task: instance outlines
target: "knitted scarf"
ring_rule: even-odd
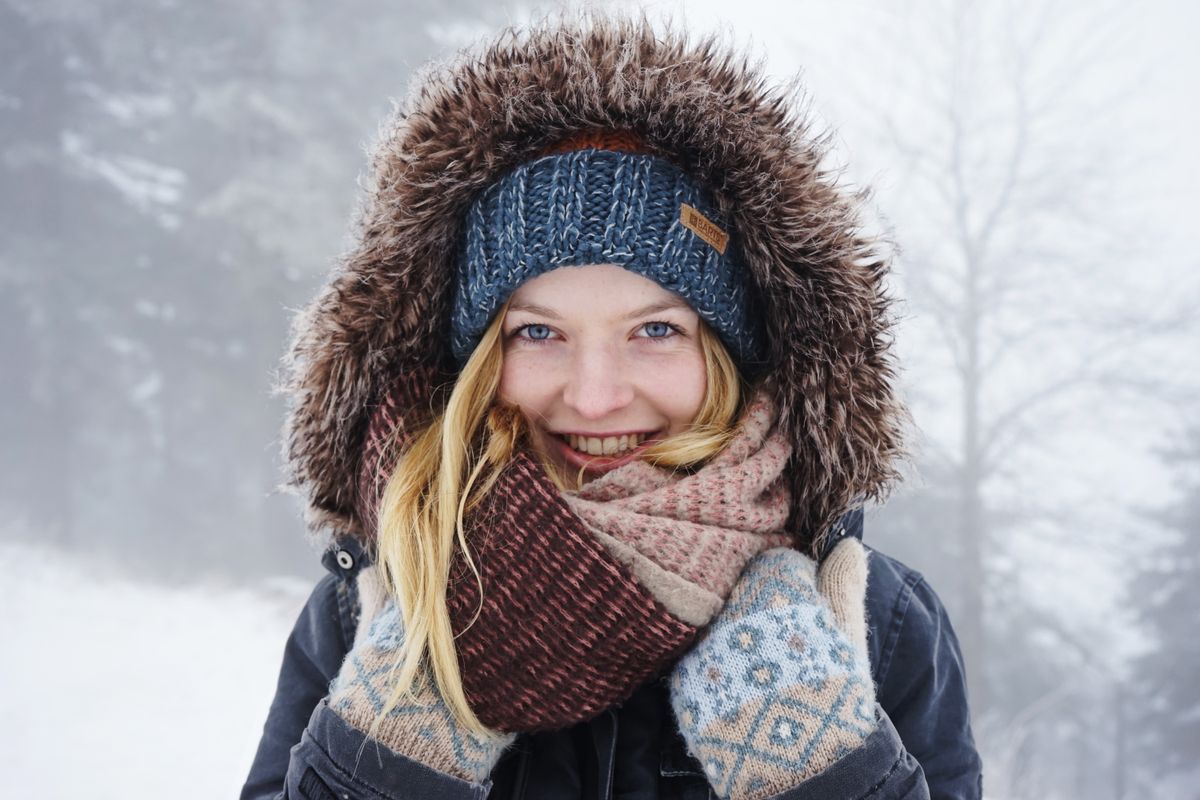
[[[568,505],[610,552],[673,614],[690,625],[705,626],[719,611],[746,563],[756,554],[770,548],[790,545],[791,537],[782,530],[789,512],[790,492],[782,474],[793,448],[776,427],[777,414],[769,395],[761,389],[749,402],[736,435],[719,454],[694,473],[682,475],[637,459],[587,483],[580,490],[564,494]]]
[[[727,598],[743,566],[758,552],[792,542],[783,529],[791,498],[782,472],[792,450],[776,424],[777,414],[764,391],[751,398],[738,433],[720,453],[692,474],[679,474],[638,461],[618,467],[572,492],[559,492],[534,454],[519,448],[487,494],[464,521],[465,533],[482,581],[482,590],[459,551],[452,564],[446,596],[464,688],[473,710],[486,725],[497,731],[531,731],[565,728],[625,701],[643,682],[665,673],[690,647]],[[366,438],[360,484],[361,517],[373,533],[378,497],[393,465],[380,460],[386,449],[380,445],[399,431],[400,439],[418,427],[414,409],[428,409],[429,379],[410,373],[398,379],[377,407]]]

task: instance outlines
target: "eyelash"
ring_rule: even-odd
[[[519,335],[528,328],[535,327],[550,327],[540,323],[531,323],[515,328],[509,335],[509,339],[518,339],[524,342],[539,345],[554,341],[553,339],[535,339]],[[643,323],[642,328],[651,325],[665,325],[673,335],[687,335],[685,331],[679,326],[664,320],[656,320]],[[665,335],[656,337],[638,337],[649,339],[653,341],[662,341],[672,339],[672,335]]]

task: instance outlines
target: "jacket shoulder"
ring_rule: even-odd
[[[941,602],[921,573],[897,559],[864,544],[868,554],[868,578],[866,608],[869,625],[869,647],[873,674],[880,683],[891,668],[899,635],[904,626],[908,612],[913,610],[923,615],[931,611],[943,610]],[[920,608],[910,609],[914,601],[920,604]]]
[[[269,709],[258,748],[240,796],[243,800],[275,797],[282,787],[289,762],[289,750],[298,743],[315,707],[325,695],[351,644],[357,612],[357,603],[352,579],[328,573],[317,582],[300,612],[285,644],[275,695]]]
[[[920,572],[889,556],[871,548],[868,564],[867,610],[869,622],[868,645],[879,703],[889,716],[908,750],[921,762],[933,797],[980,798],[982,765],[972,734],[964,661],[956,633],[941,598]]]

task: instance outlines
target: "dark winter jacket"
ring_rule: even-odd
[[[700,764],[688,754],[670,709],[665,683],[658,680],[645,684],[624,704],[566,731],[521,735],[493,770],[489,794],[370,741],[362,748],[364,736],[345,723],[323,703],[329,685],[353,643],[358,611],[354,577],[369,559],[357,540],[349,539],[327,551],[322,561],[331,573],[318,583],[288,640],[277,690],[251,771],[242,792],[241,800],[326,800],[356,798],[476,800],[658,799],[707,800],[711,797]],[[981,762],[975,748],[968,713],[964,669],[958,643],[940,600],[920,574],[870,547],[867,601],[869,655],[877,691],[879,727],[864,745],[816,776],[772,800],[857,800],[976,799],[982,796]],[[846,535],[861,535],[861,511],[846,517]]]
[[[278,690],[244,797],[282,796],[294,798],[465,798],[479,795],[470,786],[367,742],[320,703],[352,642],[357,610],[353,578],[375,534],[359,490],[364,473],[376,475],[364,453],[364,437],[378,408],[412,425],[440,403],[437,386],[396,407],[387,388],[407,376],[456,370],[449,344],[449,315],[465,212],[476,195],[517,165],[582,129],[626,129],[711,189],[717,209],[749,275],[766,346],[765,362],[746,371],[767,381],[793,453],[787,466],[795,547],[815,556],[827,551],[825,537],[867,500],[882,500],[898,478],[906,414],[894,388],[890,302],[885,290],[890,250],[863,225],[859,195],[840,186],[800,98],[774,88],[759,66],[719,43],[648,22],[599,18],[542,23],[525,32],[501,34],[491,46],[430,68],[380,131],[350,247],[322,290],[297,318],[280,388],[291,400],[283,437],[289,484],[306,499],[305,518],[333,573],[318,585],[288,642]],[[864,746],[781,798],[866,798],[979,797],[980,767],[971,736],[960,653],[943,608],[921,576],[877,552],[870,560],[868,597],[870,655],[878,688],[879,728]],[[618,707],[565,731],[522,736],[492,773],[492,792],[499,798],[637,798],[706,797],[708,790],[695,762],[686,756],[659,682],[651,681]]]

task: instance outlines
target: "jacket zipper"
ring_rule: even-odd
[[[522,749],[519,756],[519,760],[512,798],[514,800],[524,800],[527,790],[529,753],[527,749]]]
[[[618,716],[616,710],[611,708],[606,711],[611,721],[611,734],[609,740],[609,749],[607,757],[607,778],[604,793],[602,800],[612,800],[613,790],[613,782],[615,762],[615,755],[618,727]]]

